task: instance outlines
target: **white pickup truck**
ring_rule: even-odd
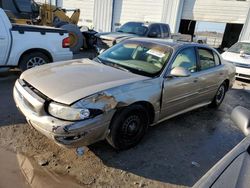
[[[11,68],[18,67],[23,71],[32,67],[56,61],[67,60],[72,59],[73,55],[69,48],[69,39],[68,32],[64,30],[48,27],[25,25],[12,24],[3,9],[0,9],[0,68]]]

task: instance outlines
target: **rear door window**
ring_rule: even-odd
[[[198,48],[198,53],[200,65],[200,69],[202,70],[206,70],[212,68],[216,66],[214,55],[212,51],[208,49],[202,48]]]
[[[156,37],[159,38],[161,38],[161,29],[159,24],[155,24],[151,25],[149,32],[150,33],[156,33]]]

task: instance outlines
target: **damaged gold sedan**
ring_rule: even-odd
[[[57,144],[69,147],[76,147],[90,144],[105,139],[116,149],[127,149],[137,144],[145,134],[149,125],[154,125],[159,122],[194,109],[207,105],[218,107],[223,101],[226,91],[233,85],[235,69],[232,65],[225,62],[215,50],[204,45],[173,42],[167,40],[138,38],[127,40],[116,45],[104,52],[93,60],[85,59],[75,60],[55,63],[33,68],[24,72],[16,82],[14,88],[14,98],[17,106],[25,116],[29,124],[46,136],[54,140]]]

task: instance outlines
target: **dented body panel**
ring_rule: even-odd
[[[118,110],[137,103],[150,105],[151,110],[149,115],[152,117],[149,124],[153,125],[164,120],[199,107],[210,104],[219,86],[227,79],[229,89],[234,81],[234,74],[235,68],[231,67],[223,63],[219,66],[211,70],[207,70],[205,73],[199,72],[188,77],[184,78],[177,78],[169,76],[171,64],[181,50],[187,47],[195,47],[199,44],[177,44],[175,45],[171,43],[173,49],[173,53],[167,65],[158,77],[148,77],[121,70],[99,63],[86,59],[54,63],[31,69],[24,72],[16,83],[14,89],[14,98],[17,106],[25,116],[30,125],[48,137],[54,140],[57,144],[68,147],[75,147],[92,144],[107,137],[112,119]],[[61,104],[77,109],[81,108],[88,109],[97,109],[102,112],[93,117],[78,121],[68,121],[52,116],[48,111],[48,106],[52,101]]]

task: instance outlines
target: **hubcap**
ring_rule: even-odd
[[[46,64],[46,62],[43,58],[39,57],[34,57],[30,59],[27,63],[27,69],[33,68],[33,67],[41,65]]]
[[[225,91],[225,87],[222,85],[219,89],[216,96],[216,100],[217,104],[221,103],[223,99]]]
[[[133,115],[129,117],[125,120],[125,121],[123,125],[123,134],[124,138],[128,138],[135,137],[138,133],[140,129],[140,118],[138,116],[134,115]]]

